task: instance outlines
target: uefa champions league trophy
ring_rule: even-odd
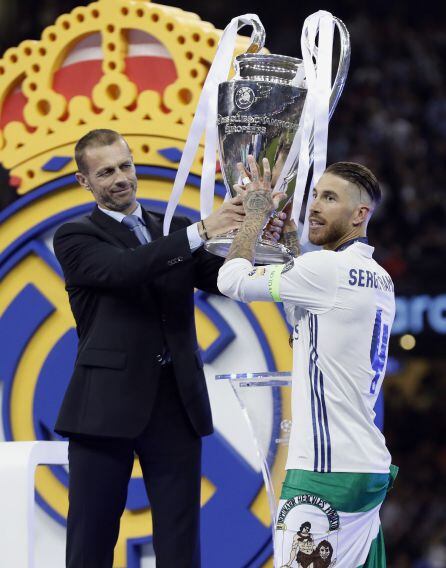
[[[350,58],[349,34],[343,22],[326,11],[319,11],[305,19],[301,39],[302,59],[273,54],[260,53],[265,43],[265,29],[256,14],[246,14],[233,19],[224,31],[203,88],[180,162],[164,220],[164,235],[168,234],[171,220],[184,188],[203,134],[205,138],[204,154],[200,190],[201,219],[205,219],[212,211],[215,186],[215,159],[218,145],[222,175],[229,195],[235,197],[234,184],[241,184],[236,164],[241,161],[247,169],[247,155],[253,155],[262,173],[262,158],[268,158],[272,172],[273,192],[285,192],[287,197],[277,206],[280,212],[292,201],[292,217],[297,223],[302,217],[305,221],[302,237],[304,243],[311,193],[308,197],[306,215],[301,215],[310,168],[313,163],[312,182],[316,183],[325,169],[327,149],[328,123],[334,111],[346,80]],[[256,246],[255,263],[284,263],[292,258],[291,252],[283,245],[261,237]],[[232,60],[238,30],[247,25],[253,28],[250,46],[245,53],[236,57],[234,63],[236,73],[233,79],[227,80]],[[226,257],[234,236],[234,231],[228,234],[212,238],[205,243],[205,248],[212,253]],[[335,80],[331,81],[333,35],[335,27],[339,32],[340,40],[339,62]]]
[[[271,167],[273,191],[284,191],[288,196],[279,204],[278,211],[282,210],[293,197],[299,157],[299,147],[295,151],[296,155],[290,169],[277,185],[296,136],[301,138],[302,121],[307,93],[307,84],[304,63],[301,59],[275,54],[252,53],[256,48],[259,52],[264,45],[265,31],[257,25],[249,52],[236,57],[234,62],[235,74],[234,78],[219,85],[218,94],[218,113],[217,117],[219,153],[222,174],[228,192],[234,197],[236,193],[232,186],[241,183],[236,162],[242,162],[248,171],[247,156],[253,154],[260,172],[263,158],[268,158]],[[339,30],[341,41],[340,57],[338,71],[331,91],[328,117],[332,115],[342,91],[348,70],[350,55],[349,33],[342,21],[334,17],[334,22]],[[261,237],[256,246],[255,257],[256,263],[284,263],[292,257],[286,246]],[[214,254],[225,257],[233,240],[234,233],[211,239],[205,243],[205,248]]]
[[[272,186],[275,187],[279,175],[283,167],[301,120],[306,96],[306,89],[297,84],[303,85],[303,69],[299,67],[299,60],[289,57],[277,55],[264,55],[256,53],[246,53],[237,57],[234,65],[236,73],[234,79],[220,84],[218,94],[218,114],[217,119],[219,151],[221,169],[226,187],[233,198],[236,194],[233,185],[241,183],[237,166],[237,162],[242,162],[247,170],[247,156],[250,154],[254,156],[260,171],[263,157],[268,158],[272,173]],[[261,238],[256,245],[255,258],[257,263],[285,262],[291,258],[290,253],[283,245]],[[231,244],[234,234],[229,234],[206,241],[205,247],[209,252],[225,257]],[[293,82],[299,72],[302,79],[298,82]]]

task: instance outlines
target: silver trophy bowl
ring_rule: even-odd
[[[220,163],[224,182],[228,191],[233,198],[236,194],[233,186],[240,182],[237,163],[242,162],[247,170],[247,155],[253,155],[262,174],[262,160],[266,157],[269,161],[272,173],[272,185],[276,191],[283,191],[288,196],[279,204],[278,211],[282,210],[292,198],[295,186],[294,182],[298,164],[297,159],[281,188],[275,186],[296,134],[299,136],[306,94],[304,65],[301,59],[274,54],[263,54],[251,52],[261,49],[264,43],[264,30],[256,30],[249,51],[235,58],[235,75],[233,79],[219,85],[217,122]],[[333,112],[343,88],[349,66],[350,48],[348,31],[340,20],[335,20],[341,36],[341,45],[339,65],[330,100],[330,118]],[[255,249],[255,264],[285,263],[293,257],[292,253],[282,244],[260,237]],[[226,257],[236,232],[209,239],[205,244],[206,250],[219,256]]]

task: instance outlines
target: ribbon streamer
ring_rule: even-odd
[[[331,13],[324,11],[320,11],[308,18],[316,17],[317,23],[311,21],[311,31],[313,35],[315,24],[318,29],[317,63],[313,66],[313,59],[316,51],[315,38],[307,44],[304,40],[305,24],[302,35],[302,51],[306,68],[313,69],[310,73],[313,84],[311,89],[315,107],[314,120],[314,148],[313,152],[314,160],[312,181],[309,188],[304,224],[300,241],[303,246],[308,242],[309,212],[313,197],[312,190],[319,180],[326,168],[330,100],[332,85],[332,54],[335,22]],[[293,212],[295,212],[295,203],[293,203]],[[299,213],[301,208],[302,201],[299,205]]]
[[[163,226],[164,235],[168,234],[172,218],[185,187],[199,144],[201,136],[205,132],[204,158],[202,172],[200,191],[200,198],[201,218],[206,218],[212,211],[215,183],[215,176],[217,141],[217,107],[218,85],[227,80],[233,57],[238,30],[256,20],[261,25],[260,19],[254,14],[246,14],[232,19],[224,31],[218,45],[217,51],[209,71],[200,96],[197,107],[180,161],[172,190],[166,210]]]
[[[329,105],[331,93],[331,75],[333,35],[335,23],[331,13],[321,10],[311,15],[305,20],[301,37],[301,45],[307,88],[306,99],[300,125],[296,133],[287,158],[275,185],[275,191],[279,191],[292,169],[297,157],[299,157],[291,217],[298,223],[311,163],[312,153],[314,158],[313,179],[310,190],[325,170],[326,162],[329,113]],[[301,236],[301,242],[307,242],[308,215],[309,205],[306,212],[306,225]],[[312,200],[310,195],[308,203]],[[318,37],[318,45],[315,44]]]

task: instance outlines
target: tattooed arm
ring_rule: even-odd
[[[296,257],[300,255],[300,245],[299,243],[297,227],[295,223],[290,217],[291,212],[289,211],[287,214],[287,218],[285,222],[279,242],[288,248],[293,256]]]
[[[283,211],[285,214],[285,220],[283,225],[282,232],[280,237],[279,242],[280,243],[287,247],[293,256],[296,257],[300,255],[300,243],[299,245],[297,226],[293,219],[291,218],[292,210],[292,201],[286,205]]]
[[[274,208],[270,192],[263,190],[258,190],[254,191],[248,191],[244,200],[245,216],[245,220],[234,239],[227,257],[226,261],[236,258],[244,258],[253,263],[254,259],[255,246],[259,235],[263,229],[266,222],[271,213]]]
[[[253,156],[248,156],[248,160],[251,176],[251,180],[246,186],[246,190],[243,195],[243,201],[245,212],[245,219],[242,225],[234,239],[225,262],[237,258],[243,258],[248,260],[253,264],[254,258],[255,246],[259,235],[263,229],[265,224],[275,207],[271,192],[271,175],[269,163],[267,159],[263,160],[264,175],[262,181],[259,177],[257,166]],[[242,175],[246,175],[242,165],[238,164],[239,169]]]
[[[300,256],[300,248],[297,229],[293,231],[284,231],[281,238],[279,242],[288,248],[294,257]]]

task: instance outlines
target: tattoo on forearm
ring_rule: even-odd
[[[264,226],[264,216],[262,215],[247,217],[242,226],[237,233],[232,243],[227,257],[226,262],[235,258],[244,258],[248,260],[252,263],[254,262],[255,248],[258,237]]]
[[[263,229],[267,219],[274,207],[274,203],[269,190],[257,189],[254,191],[248,191],[244,199],[243,203],[246,216],[243,224],[235,236],[227,257],[226,262],[235,258],[244,258],[253,263],[255,255],[255,248],[259,235]]]
[[[297,231],[291,231],[283,233],[281,237],[280,242],[288,248],[294,256],[299,256],[300,252],[300,248]]]

